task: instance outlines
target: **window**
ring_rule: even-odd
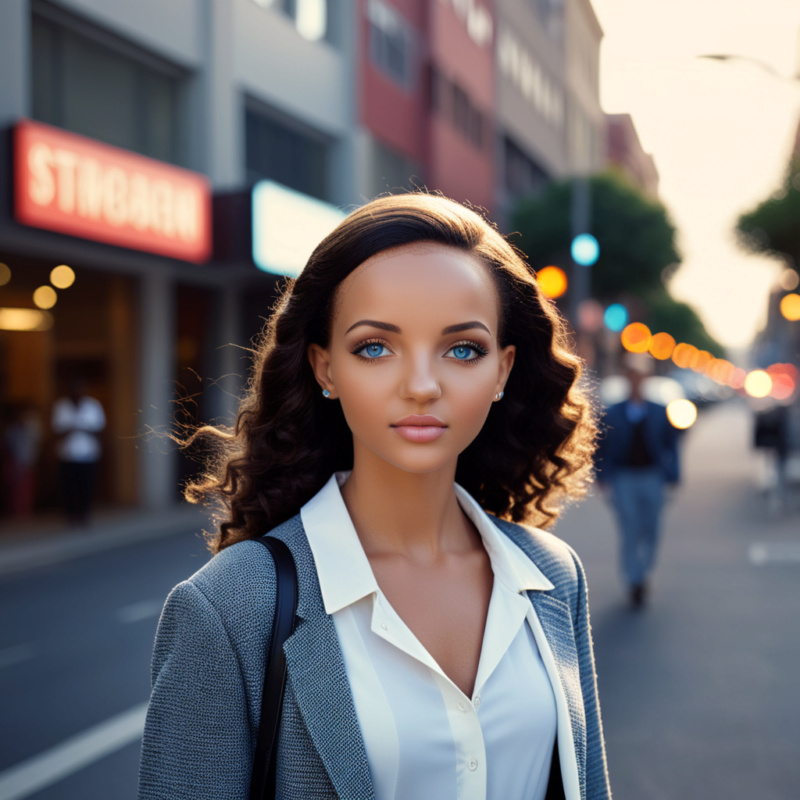
[[[166,74],[146,64],[43,18],[34,15],[32,27],[32,106],[34,119],[163,161],[179,163],[179,118],[176,107],[179,84],[177,75]]]
[[[441,71],[432,66],[430,78],[431,84],[430,89],[431,105],[432,109],[450,122],[456,130],[460,133],[478,149],[484,149],[487,137],[487,118],[474,104],[466,91],[458,84],[449,80]]]
[[[415,39],[413,29],[395,9],[382,0],[368,0],[367,17],[369,25],[369,51],[372,62],[383,72],[396,83],[407,90],[413,89],[416,82],[415,57]]]
[[[504,181],[507,192],[513,197],[527,196],[538,193],[549,181],[547,173],[512,140],[507,137],[503,139],[504,171]]]
[[[329,184],[328,175],[330,142],[324,136],[306,128],[299,123],[281,119],[277,116],[251,106],[245,109],[246,156],[247,181],[252,184],[264,179],[270,179],[318,199],[329,200]]]

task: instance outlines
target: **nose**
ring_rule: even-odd
[[[403,377],[401,392],[404,399],[414,400],[418,402],[428,402],[441,397],[441,389],[438,377],[430,356],[426,354],[417,354],[410,361]]]

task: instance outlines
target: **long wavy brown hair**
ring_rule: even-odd
[[[253,370],[233,428],[201,427],[188,441],[213,446],[203,474],[185,487],[189,502],[217,501],[217,530],[208,537],[213,553],[237,542],[258,537],[293,516],[320,490],[333,472],[353,468],[352,436],[339,404],[323,398],[306,354],[311,342],[327,347],[337,289],[347,276],[368,258],[391,248],[425,241],[456,248],[475,255],[491,270],[501,303],[500,346],[516,345],[516,358],[501,402],[493,404],[483,430],[459,457],[455,479],[488,511],[502,518],[545,526],[556,519],[565,499],[583,494],[589,479],[597,429],[590,403],[578,384],[582,364],[572,352],[564,322],[552,302],[544,296],[519,253],[481,216],[465,206],[437,195],[417,193],[378,198],[353,212],[317,246],[299,277],[288,283],[254,349]]]

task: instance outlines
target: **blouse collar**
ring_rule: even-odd
[[[332,614],[378,591],[378,585],[344,502],[340,489],[350,475],[349,471],[335,473],[325,485],[301,510],[301,518],[316,564],[326,614]],[[545,591],[553,589],[553,585],[519,547],[506,537],[466,490],[455,483],[456,497],[463,511],[478,530],[490,559],[494,576],[514,593],[536,590]]]

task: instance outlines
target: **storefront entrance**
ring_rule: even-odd
[[[66,393],[71,379],[78,378],[84,383],[85,393],[101,402],[108,422],[101,436],[103,454],[97,487],[97,504],[128,506],[137,502],[136,455],[138,377],[136,322],[138,318],[136,281],[126,276],[104,273],[70,264],[76,278],[70,287],[55,289],[56,304],[45,310],[44,330],[0,330],[0,405],[2,409],[4,486],[0,515],[56,510],[61,504],[58,468],[50,422],[54,401]],[[35,309],[34,292],[41,286],[51,286],[51,272],[58,264],[1,253],[0,261],[8,266],[7,283],[0,288],[0,307],[4,309]],[[7,470],[16,468],[8,450],[21,436],[28,441],[23,447],[32,459],[31,509],[14,502],[7,489],[15,483],[8,480]],[[16,327],[12,316],[10,325],[1,327]]]

